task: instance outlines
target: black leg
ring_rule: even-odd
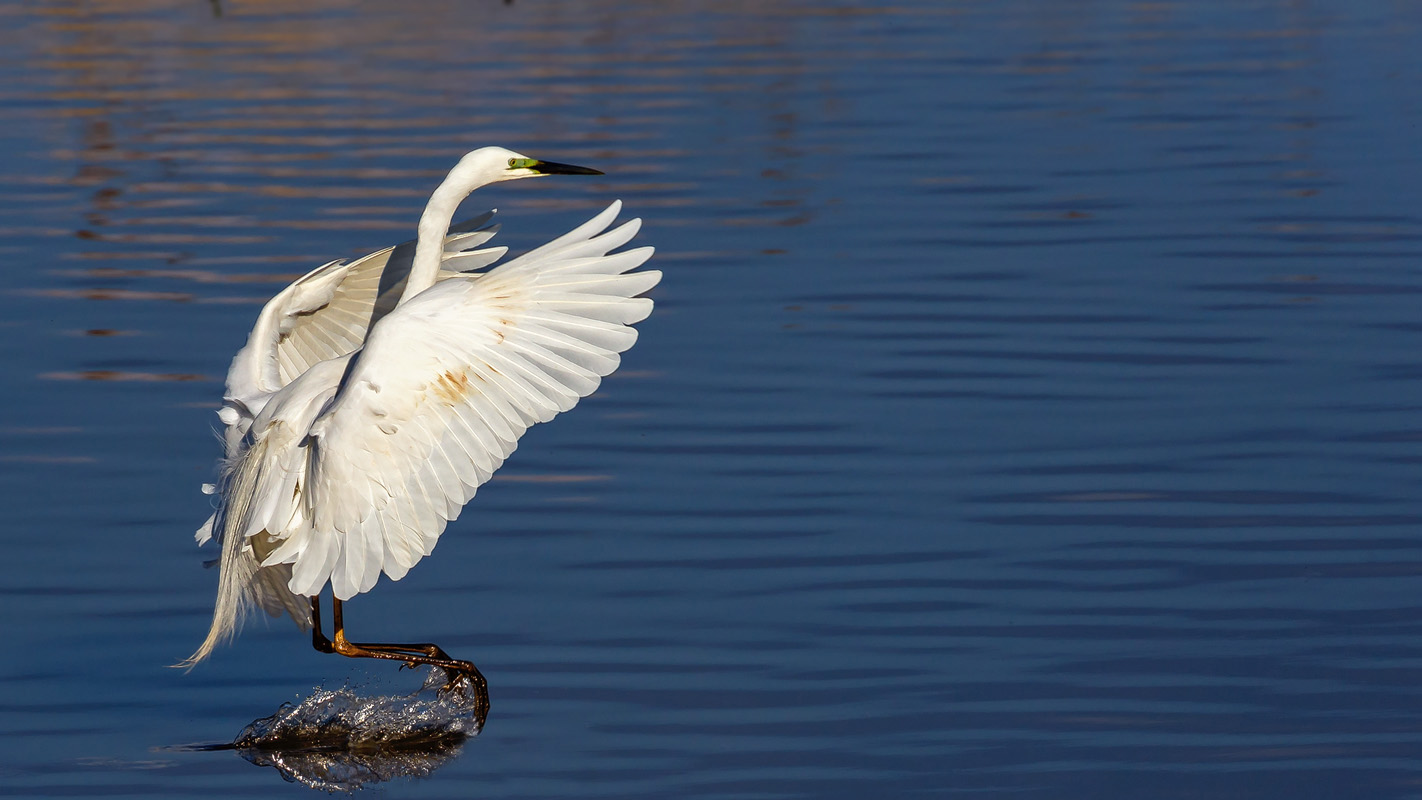
[[[324,653],[334,653],[335,649],[331,641],[327,639],[322,631],[319,596],[311,596],[312,625],[312,638],[314,650]]]

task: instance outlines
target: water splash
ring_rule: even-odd
[[[451,686],[442,670],[431,670],[422,687],[413,694],[363,697],[347,686],[335,690],[319,688],[297,704],[284,703],[274,714],[251,722],[231,743],[194,747],[201,750],[235,750],[254,765],[275,767],[286,780],[329,792],[347,792],[396,778],[425,777],[458,755],[464,743],[482,729],[488,710],[487,692],[460,680]]]

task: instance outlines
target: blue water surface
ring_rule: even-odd
[[[494,705],[483,731],[427,774],[367,788],[393,797],[822,798],[1004,796],[1017,798],[1422,797],[1422,422],[1422,149],[1422,5],[1387,3],[906,0],[902,2],[294,2],[59,0],[0,5],[0,359],[0,503],[6,511],[0,562],[0,795],[14,797],[304,797],[312,790],[233,754],[174,748],[229,741],[250,723],[321,688],[413,692],[421,677],[318,653],[287,620],[259,621],[191,673],[165,667],[192,652],[206,631],[216,580],[190,535],[208,513],[221,378],[265,299],[312,266],[409,239],[427,194],[464,151],[487,143],[604,170],[606,178],[517,182],[479,191],[464,209],[500,208],[502,243],[523,251],[622,199],[665,276],[624,367],[572,412],[534,430],[415,571],[349,603],[346,623],[363,638],[435,641],[484,670]]]

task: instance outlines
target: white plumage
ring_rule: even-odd
[[[416,241],[375,252],[349,263],[342,260],[330,261],[298,279],[264,305],[246,345],[236,355],[227,375],[223,409],[219,411],[229,458],[238,450],[254,416],[270,396],[320,361],[347,355],[362,346],[372,325],[394,308],[406,285]],[[445,236],[437,282],[492,264],[506,253],[507,247],[473,250],[494,236],[499,226],[482,227],[495,215],[493,210],[460,224],[461,232]],[[199,543],[206,541],[200,530]]]
[[[500,148],[484,148],[466,155],[430,198],[407,276],[389,275],[390,249],[347,264],[326,264],[295,282],[265,306],[246,346],[233,361],[222,415],[228,448],[218,513],[198,535],[216,529],[223,544],[217,608],[208,638],[186,664],[196,663],[233,632],[244,607],[253,603],[309,621],[308,598],[320,595],[328,582],[337,601],[374,588],[381,573],[396,581],[433,549],[445,527],[514,450],[525,429],[570,409],[615,369],[638,335],[631,325],[646,318],[654,304],[641,295],[659,282],[659,271],[633,272],[653,254],[649,247],[613,252],[636,236],[639,219],[608,230],[620,210],[620,201],[564,236],[483,273],[465,274],[502,256],[504,248],[470,251],[493,236],[492,229],[446,236],[455,207],[474,188],[496,180],[587,170],[537,161]]]

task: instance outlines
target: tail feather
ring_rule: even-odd
[[[268,443],[264,440],[255,443],[238,457],[226,474],[222,505],[218,512],[218,523],[215,527],[219,532],[221,544],[218,591],[211,625],[206,638],[193,654],[174,666],[189,669],[208,657],[216,646],[233,638],[253,603],[251,586],[258,573],[259,565],[243,534],[246,528]]]

